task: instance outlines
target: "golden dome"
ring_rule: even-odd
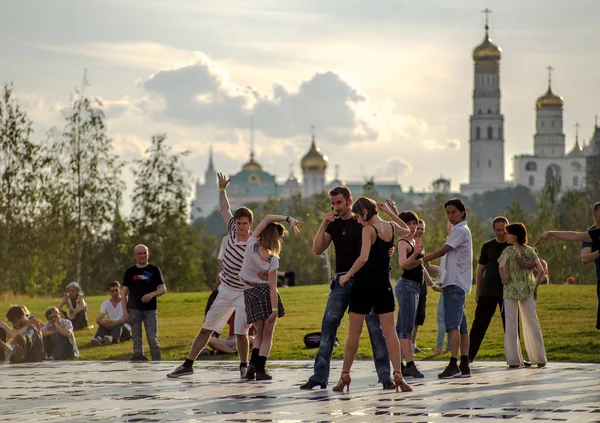
[[[537,99],[536,104],[536,109],[545,108],[563,108],[563,98],[554,94],[549,85],[547,92],[542,96]]]
[[[475,62],[485,61],[499,61],[501,58],[501,54],[502,50],[494,44],[488,34],[488,27],[486,24],[486,29],[485,36],[483,42],[479,45],[473,50],[472,57]]]
[[[304,172],[325,172],[328,162],[328,158],[320,153],[320,149],[316,145],[314,137],[313,137],[310,150],[301,160],[301,166]]]
[[[261,165],[257,163],[254,159],[254,153],[252,152],[250,156],[250,158],[249,162],[248,162],[242,166],[242,171],[262,171],[262,169]]]

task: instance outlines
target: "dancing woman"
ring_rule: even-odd
[[[535,250],[527,245],[527,232],[525,226],[521,223],[514,223],[506,226],[506,240],[511,246],[505,248],[498,260],[501,279],[504,286],[503,291],[505,319],[505,340],[504,344],[506,360],[510,368],[516,368],[523,367],[524,363],[521,353],[518,332],[518,317],[520,311],[526,350],[531,363],[543,368],[547,362],[542,334],[537,316],[535,303],[538,287],[544,277],[545,273]],[[535,281],[531,270],[521,268],[518,261],[534,261],[537,271],[537,276]]]
[[[299,233],[298,226],[301,222],[288,216],[267,215],[252,233],[247,242],[239,278],[248,287],[244,292],[244,300],[248,324],[253,324],[257,332],[253,345],[250,363],[246,375],[246,379],[269,380],[273,377],[267,372],[265,365],[272,346],[273,335],[277,318],[283,317],[285,313],[277,287],[277,270],[279,266],[279,256],[282,240],[286,229],[278,222],[287,221],[294,233]],[[260,276],[265,273],[269,275],[267,281],[262,280]]]
[[[390,279],[390,261],[389,250],[394,246],[394,235],[404,236],[410,233],[407,225],[391,211],[388,205],[383,203],[377,204],[369,198],[361,197],[353,204],[352,211],[357,216],[359,223],[363,224],[361,254],[348,272],[340,278],[339,283],[343,285],[354,279],[351,288],[349,311],[349,331],[344,350],[343,370],[339,382],[332,390],[337,391],[343,391],[345,387],[349,388],[351,382],[350,371],[358,348],[360,335],[363,327],[365,316],[373,310],[379,316],[388,351],[394,370],[394,380],[397,392],[399,387],[404,393],[413,389],[403,380],[401,370],[401,354],[399,341],[395,330],[394,319],[395,301]],[[378,207],[384,212],[391,216],[394,222],[387,222],[381,219],[378,214]]]

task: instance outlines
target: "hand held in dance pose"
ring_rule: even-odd
[[[303,222],[290,217],[289,218],[289,224],[294,234],[299,234],[299,224],[300,226]]]
[[[550,231],[547,231],[541,234],[536,242],[536,245],[540,245],[546,241],[550,235]]]

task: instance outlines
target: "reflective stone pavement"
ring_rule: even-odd
[[[445,362],[418,362],[419,368],[426,376],[420,380],[409,380],[414,389],[412,393],[385,391],[377,384],[372,362],[357,362],[353,369],[350,393],[333,393],[331,383],[327,390],[301,391],[299,387],[312,373],[312,362],[301,361],[275,362],[268,364],[275,381],[261,382],[240,380],[236,362],[197,362],[194,375],[175,379],[166,379],[166,374],[178,364],[173,362],[147,363],[74,361],[70,362],[43,362],[31,366],[0,364],[0,422],[85,422],[108,421],[130,422],[209,421],[234,422],[420,422],[483,421],[490,422],[508,419],[518,421],[600,422],[600,364],[549,363],[548,368],[508,370],[502,362],[480,362],[473,365],[471,379],[438,380],[437,373],[442,372]],[[341,367],[341,361],[332,363],[332,383],[336,383]]]

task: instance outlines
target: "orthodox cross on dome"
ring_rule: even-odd
[[[576,130],[576,140],[578,137],[578,130],[581,125],[580,126],[579,122],[576,122],[574,125],[574,126]]]
[[[335,166],[335,180],[339,180],[339,166],[337,163]]]
[[[485,8],[481,13],[485,14],[485,26],[486,34],[489,28],[489,14],[494,12],[488,8]]]
[[[597,128],[598,124],[598,115],[595,115],[595,125]]]
[[[551,87],[551,83],[552,73],[554,69],[550,64],[546,69],[548,70],[548,81],[549,87]]]
[[[293,172],[294,167],[294,163],[293,162],[289,164],[289,176],[290,174],[289,178],[292,179],[294,178],[294,170]]]
[[[316,129],[315,125],[311,125],[311,137],[314,142],[315,139],[315,133]]]

